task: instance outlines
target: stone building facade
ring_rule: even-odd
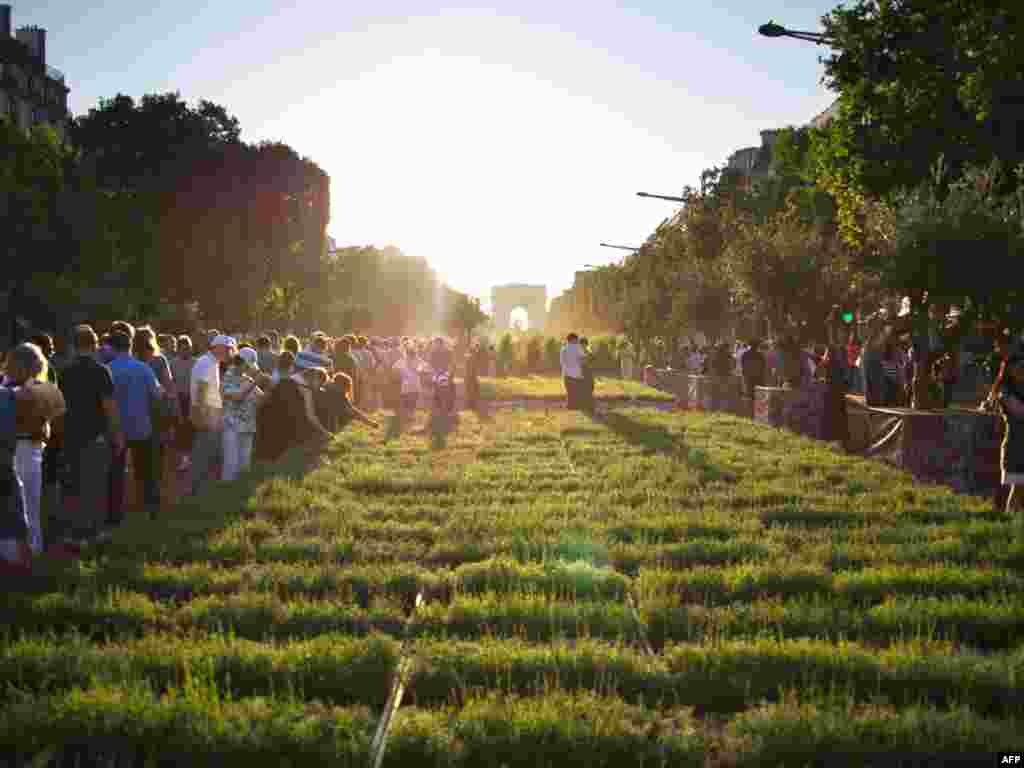
[[[69,119],[68,104],[68,89],[63,73],[49,66],[46,59],[46,29],[32,26],[21,27],[12,35],[12,9],[10,5],[0,4],[0,114],[27,132],[35,124],[45,123],[53,127],[61,141],[67,141]]]

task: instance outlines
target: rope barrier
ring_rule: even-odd
[[[417,612],[424,603],[422,592],[416,595],[415,603],[407,619],[404,627],[398,669],[393,683],[392,688],[372,743],[370,752],[371,756],[370,763],[371,768],[380,768],[383,759],[390,730],[395,715],[401,703],[405,688],[410,680],[410,673],[412,669],[412,659],[405,656],[405,646],[409,629]]]

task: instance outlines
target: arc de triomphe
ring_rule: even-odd
[[[495,326],[497,330],[505,330],[511,327],[510,318],[511,312],[515,309],[521,307],[528,313],[529,325],[531,330],[543,330],[546,324],[547,316],[547,293],[546,286],[540,285],[513,284],[492,287],[492,311]]]

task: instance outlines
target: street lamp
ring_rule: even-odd
[[[758,32],[762,35],[770,38],[787,37],[806,41],[821,45],[830,43],[832,40],[827,34],[790,30],[771,21],[758,27]]]
[[[661,199],[674,202],[684,203],[687,201],[683,198],[679,197],[661,195],[644,192],[637,192],[637,197]]]
[[[638,247],[632,247],[628,246],[607,244],[602,242],[603,243],[598,244],[602,247],[611,248],[636,252],[642,250]]]

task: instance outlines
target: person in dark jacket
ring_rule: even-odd
[[[375,428],[379,428],[379,424],[357,408],[352,402],[353,385],[350,377],[343,373],[336,373],[325,386],[314,392],[317,416],[326,429],[333,433],[344,430],[353,421],[359,421]]]
[[[322,388],[328,380],[327,370],[320,368],[301,369],[297,372],[274,385],[258,407],[256,436],[253,455],[256,460],[275,460],[293,446],[310,442],[318,438],[329,439],[332,434],[321,422],[316,410],[314,392]]]
[[[847,352],[839,343],[827,347],[822,364],[825,382],[827,386],[825,403],[824,426],[824,440],[829,441],[839,441],[845,446],[849,443],[849,428],[846,398],[849,378],[847,362]]]
[[[735,368],[735,359],[727,344],[723,343],[716,347],[710,361],[710,375],[718,377],[730,377],[734,374]]]
[[[761,342],[757,339],[750,341],[750,347],[741,355],[740,362],[744,383],[745,396],[752,399],[754,396],[755,388],[759,386],[765,386],[768,366],[766,358],[760,348]]]

